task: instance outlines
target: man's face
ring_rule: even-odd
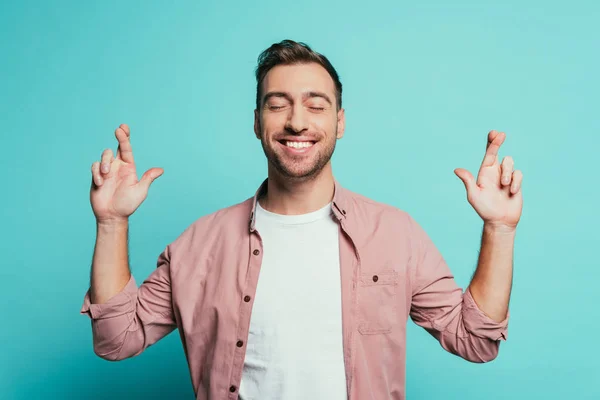
[[[345,125],[343,108],[337,111],[334,82],[326,70],[317,63],[286,65],[276,66],[269,71],[262,82],[262,96],[260,109],[256,110],[254,128],[256,136],[261,140],[262,146],[269,163],[284,178],[296,180],[310,179],[318,174],[329,162],[335,148],[336,140],[342,137]]]

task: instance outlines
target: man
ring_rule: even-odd
[[[178,327],[189,366],[194,390],[198,399],[404,399],[405,393],[406,322],[409,316],[438,340],[444,349],[472,362],[488,362],[497,356],[500,341],[506,339],[515,231],[522,210],[521,173],[513,170],[513,162],[508,156],[499,164],[497,153],[506,136],[501,132],[489,132],[487,149],[477,180],[463,168],[454,171],[465,184],[468,200],[484,221],[480,259],[471,283],[465,293],[457,285],[445,261],[422,228],[405,212],[346,190],[334,179],[330,160],[337,140],[344,135],[345,122],[340,79],[328,59],[302,43],[285,40],[266,49],[258,59],[254,130],[268,161],[268,176],[254,196],[241,203],[198,219],[159,255],[157,268],[138,288],[128,266],[127,221],[145,199],[151,182],[164,172],[159,168],[149,169],[138,182],[127,124],[114,131],[120,145],[115,158],[108,149],[92,167],[91,203],[98,224],[90,287],[81,311],[92,319],[95,354],[112,361],[135,356]]]

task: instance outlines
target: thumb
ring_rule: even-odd
[[[476,183],[474,178],[470,172],[466,170],[461,168],[454,169],[454,173],[461,179],[464,184],[468,194],[472,192],[474,190]]]
[[[136,186],[137,186],[142,189],[146,192],[148,191],[150,186],[155,179],[161,176],[164,172],[165,171],[161,168],[151,168],[145,172],[140,180],[137,184]]]

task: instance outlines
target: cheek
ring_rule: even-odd
[[[285,116],[277,114],[273,114],[264,117],[262,121],[261,128],[261,132],[268,137],[275,133],[282,132],[285,128],[286,120]]]
[[[315,114],[310,117],[310,125],[317,129],[321,131],[327,131],[327,132],[331,131],[331,128],[335,126],[336,120],[327,114]]]
[[[320,121],[320,126],[322,130],[326,132],[329,135],[334,135],[337,130],[337,118],[335,117],[327,116],[327,118],[323,118],[323,119],[324,120]]]

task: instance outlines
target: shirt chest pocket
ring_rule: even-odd
[[[393,271],[378,272],[361,273],[358,286],[358,329],[361,334],[382,334],[391,332],[393,326],[398,319],[396,303],[397,303],[398,273]]]

